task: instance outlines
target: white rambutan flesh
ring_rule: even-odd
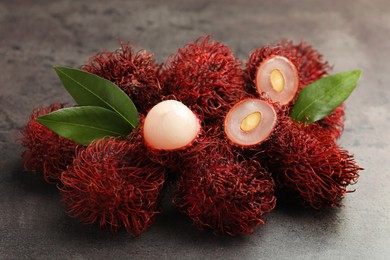
[[[143,127],[143,137],[148,147],[159,150],[175,150],[183,148],[191,144],[195,140],[199,133],[200,129],[200,123],[198,118],[189,108],[179,101],[173,100],[167,100],[159,103],[150,110],[145,119]]]
[[[272,105],[265,101],[258,99],[245,99],[234,106],[226,115],[224,127],[227,138],[236,145],[247,146],[255,145],[259,144],[268,138],[268,137],[272,132],[276,124],[277,118],[276,112]]]
[[[258,67],[256,74],[255,84],[260,95],[264,92],[272,99],[272,101],[281,103],[283,105],[288,104],[295,96],[297,92],[299,83],[299,79],[297,70],[294,64],[290,60],[285,57],[281,56],[271,56],[271,57],[262,62]]]

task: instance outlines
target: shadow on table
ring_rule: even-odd
[[[41,172],[35,172],[25,171],[22,166],[20,161],[18,164],[13,167],[11,171],[8,171],[10,175],[9,178],[11,184],[17,186],[17,188],[26,191],[26,192],[37,193],[44,195],[52,195],[58,193],[58,190],[55,184],[48,184],[43,178]]]
[[[266,216],[267,221],[266,225],[255,228],[255,232],[253,236],[246,235],[233,237],[227,236],[216,236],[209,230],[201,231],[196,228],[188,217],[180,213],[171,202],[172,192],[165,192],[165,196],[163,200],[163,211],[156,218],[156,220],[146,232],[139,237],[135,238],[131,236],[123,229],[115,233],[111,232],[109,228],[104,229],[100,229],[97,224],[89,225],[85,225],[78,220],[68,217],[64,211],[56,213],[58,217],[53,219],[51,223],[47,223],[47,227],[57,234],[56,238],[60,241],[69,245],[74,246],[84,245],[88,247],[95,245],[103,245],[107,246],[112,245],[138,244],[142,241],[148,241],[148,243],[156,244],[164,242],[171,244],[180,244],[186,246],[196,245],[202,248],[218,247],[223,248],[233,246],[240,247],[246,245],[255,238],[257,243],[261,243],[262,240],[267,240],[271,232],[275,232],[277,229],[284,230],[277,225],[288,225],[288,228],[296,228],[308,236],[314,234],[319,231],[315,227],[321,228],[320,232],[330,235],[338,230],[339,224],[343,221],[337,216],[341,209],[331,209],[318,211],[304,208],[298,205],[283,201],[278,201],[277,208]],[[58,200],[58,190],[56,186],[47,184],[38,173],[34,173],[24,172],[21,166],[17,166],[11,173],[11,181],[21,189],[29,193],[36,193],[40,196],[49,196],[54,200]],[[310,229],[305,228],[310,225]]]

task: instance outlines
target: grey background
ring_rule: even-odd
[[[390,54],[390,5],[387,0],[371,1],[226,1],[214,2],[202,0],[196,1],[103,1],[0,0],[0,240],[0,258],[8,259],[33,258],[91,258],[95,259],[120,258],[206,259],[211,258],[234,259],[298,259],[368,259],[386,259],[390,254],[390,207],[389,146]],[[23,172],[20,146],[15,140],[18,130],[22,128],[34,107],[58,101],[71,101],[51,69],[53,65],[79,66],[98,50],[105,49],[113,50],[118,47],[117,37],[155,53],[158,60],[163,61],[186,43],[204,34],[214,34],[215,38],[231,46],[237,56],[244,61],[251,50],[284,37],[297,41],[304,39],[319,49],[334,66],[334,72],[362,69],[364,74],[357,89],[348,100],[346,128],[339,144],[355,154],[357,162],[364,168],[354,193],[348,195],[342,208],[317,212],[281,204],[269,214],[267,224],[257,229],[254,235],[241,237],[215,237],[210,233],[197,231],[188,220],[167,203],[164,211],[153,226],[139,238],[132,238],[125,233],[111,234],[96,227],[83,225],[66,216],[59,201],[59,195],[55,187],[45,184],[39,176]]]

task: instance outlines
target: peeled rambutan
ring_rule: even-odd
[[[109,226],[114,232],[123,226],[131,235],[138,236],[150,226],[159,210],[160,193],[165,177],[164,168],[148,159],[141,138],[133,138],[130,142],[126,140],[120,140],[113,138],[105,138],[92,143],[88,147],[78,150],[77,155],[73,162],[61,176],[62,187],[60,187],[63,202],[68,214],[72,217],[77,218],[86,224],[99,223],[100,227]]]
[[[221,119],[231,106],[241,100],[246,94],[243,86],[244,80],[244,76],[240,61],[234,56],[230,48],[223,44],[217,41],[213,41],[210,36],[202,37],[192,43],[187,44],[184,49],[179,49],[177,53],[169,58],[166,62],[163,68],[162,76],[165,95],[174,95],[176,99],[188,106],[207,122],[212,122],[217,119]]]
[[[199,134],[201,128],[199,119],[189,108],[179,101],[173,100],[165,100],[154,106],[148,113],[144,120],[142,130],[145,143],[150,148],[158,150],[166,150],[171,151],[185,148],[193,142]]]
[[[192,145],[198,137],[201,131],[200,121],[197,115],[181,102],[174,100],[165,100],[154,106],[148,113],[145,118],[141,120],[141,127],[143,139],[147,149],[147,156],[153,161],[163,166],[171,173],[177,173],[178,168],[181,163],[181,152]]]
[[[243,234],[249,234],[253,232],[253,227],[264,224],[264,215],[275,207],[276,200],[274,196],[274,183],[269,173],[255,160],[246,160],[242,157],[235,155],[228,144],[220,140],[209,140],[205,137],[186,152],[188,153],[183,157],[182,172],[177,183],[177,192],[174,197],[173,201],[181,211],[191,218],[196,227],[200,229],[210,229],[216,234],[238,235]]]
[[[64,138],[58,135],[41,124],[36,119],[37,117],[42,116],[54,111],[64,108],[64,104],[53,104],[47,107],[42,107],[34,109],[27,124],[21,131],[22,137],[20,138],[22,145],[25,149],[22,155],[24,162],[24,169],[32,171],[41,171],[46,182],[51,183],[58,183],[62,171],[65,170],[68,165],[72,163],[74,157],[77,144],[70,140]]]
[[[277,187],[282,191],[290,194],[289,198],[294,198],[301,202],[304,206],[319,209],[325,207],[333,207],[341,205],[341,200],[348,191],[346,186],[355,184],[359,176],[358,171],[362,170],[355,162],[353,156],[346,151],[339,148],[333,139],[323,136],[319,136],[317,130],[298,124],[288,117],[284,117],[280,122],[265,150],[265,160],[268,164],[269,170],[272,171]]]
[[[145,114],[149,109],[162,100],[161,92],[161,88],[159,80],[159,71],[161,67],[153,58],[153,54],[148,53],[144,50],[135,52],[133,48],[124,42],[121,42],[121,47],[113,52],[107,51],[103,51],[90,58],[88,62],[80,68],[84,70],[109,80],[116,84],[119,87],[129,96],[134,103],[140,113]]]

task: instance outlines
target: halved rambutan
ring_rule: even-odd
[[[256,93],[256,79],[258,70],[260,65],[273,56],[281,56],[287,58],[296,68],[299,78],[299,90],[311,83],[321,78],[326,75],[328,75],[331,69],[330,65],[325,61],[320,53],[310,45],[304,42],[296,45],[291,41],[284,40],[271,45],[260,48],[257,49],[250,54],[249,59],[246,65],[247,89],[249,93]]]
[[[178,100],[182,102],[196,112],[200,117],[208,122],[212,122],[216,119],[220,119],[229,109],[234,104],[241,100],[246,94],[243,87],[244,79],[240,61],[234,56],[230,48],[220,42],[214,41],[208,36],[199,38],[197,41],[187,44],[184,49],[179,49],[177,53],[166,61],[162,74],[164,89],[166,95],[173,95]]]
[[[339,148],[333,139],[324,136],[320,136],[318,131],[310,127],[300,125],[293,121],[288,117],[284,117],[280,122],[265,150],[266,157],[264,158],[273,174],[277,187],[283,191],[293,195],[288,198],[295,198],[305,206],[317,209],[328,207],[341,206],[340,201],[348,191],[346,186],[354,184],[359,176],[358,172],[362,169],[356,164],[352,156],[346,151]]]
[[[271,45],[259,48],[250,54],[246,67],[245,73],[246,77],[246,89],[248,93],[256,95],[262,94],[258,90],[267,92],[270,98],[274,101],[279,101],[273,97],[281,94],[276,91],[289,82],[293,83],[295,81],[294,77],[288,77],[284,75],[280,75],[285,69],[281,66],[274,66],[272,71],[263,77],[264,73],[263,64],[267,65],[267,62],[274,60],[274,57],[284,57],[286,62],[284,62],[287,68],[295,66],[299,80],[298,89],[295,94],[288,103],[290,109],[294,104],[300,90],[309,84],[329,74],[331,67],[319,52],[310,45],[304,42],[295,45],[292,41],[288,41],[284,40]],[[334,139],[340,137],[344,124],[344,105],[342,105],[325,118],[315,123],[319,132],[326,132],[332,135]],[[261,87],[263,81],[268,82],[268,90]],[[278,64],[278,62],[273,62],[273,64]],[[289,60],[290,64],[286,61]],[[281,72],[280,74],[277,70]],[[272,81],[272,76],[274,77]]]
[[[299,79],[297,70],[294,64],[290,60],[283,56],[275,55],[276,56],[271,56],[265,59],[258,65],[255,78],[255,83],[258,93],[266,93],[272,101],[285,105],[289,103],[293,100],[296,95],[298,89],[299,83]]]
[[[269,102],[259,99],[244,99],[236,104],[227,114],[225,118],[224,127],[226,136],[233,144],[241,146],[247,146],[258,145],[267,139],[275,127],[277,120],[277,114],[273,106]]]
[[[22,137],[20,138],[22,145],[25,149],[22,155],[24,162],[24,169],[32,171],[41,171],[46,182],[51,183],[58,183],[62,171],[65,170],[68,165],[72,163],[74,156],[75,158],[77,144],[70,140],[63,138],[36,121],[37,117],[42,116],[60,109],[64,108],[64,104],[53,104],[47,107],[41,107],[34,109],[27,124],[21,131]]]
[[[165,100],[154,106],[148,113],[144,121],[142,129],[145,143],[149,148],[159,150],[166,150],[170,151],[182,149],[188,146],[195,140],[199,133],[201,128],[199,119],[187,106],[180,102],[175,100]]]
[[[72,217],[77,218],[86,224],[99,223],[100,227],[109,226],[114,232],[123,226],[131,235],[138,236],[150,226],[159,210],[160,191],[163,186],[165,177],[164,168],[150,161],[145,154],[145,149],[140,138],[132,139],[132,142],[123,141],[113,138],[105,138],[92,143],[87,147],[79,150],[73,162],[61,176],[62,187],[60,187],[62,197],[67,213]]]
[[[216,234],[238,235],[243,234],[249,234],[253,232],[253,227],[264,224],[264,215],[275,207],[276,200],[274,196],[274,183],[269,173],[255,160],[238,159],[237,155],[232,152],[231,146],[221,140],[204,138],[192,146],[183,158],[180,177],[177,183],[177,192],[174,197],[173,201],[181,211],[191,218],[198,229],[210,229]]]
[[[120,48],[112,52],[108,51],[102,51],[89,59],[87,63],[80,68],[84,70],[102,77],[111,81],[121,88],[132,100],[140,113],[144,114],[153,106],[162,100],[160,83],[158,77],[161,66],[153,58],[153,54],[147,53],[144,49],[135,53],[134,48],[123,42],[120,42],[121,46]]]

